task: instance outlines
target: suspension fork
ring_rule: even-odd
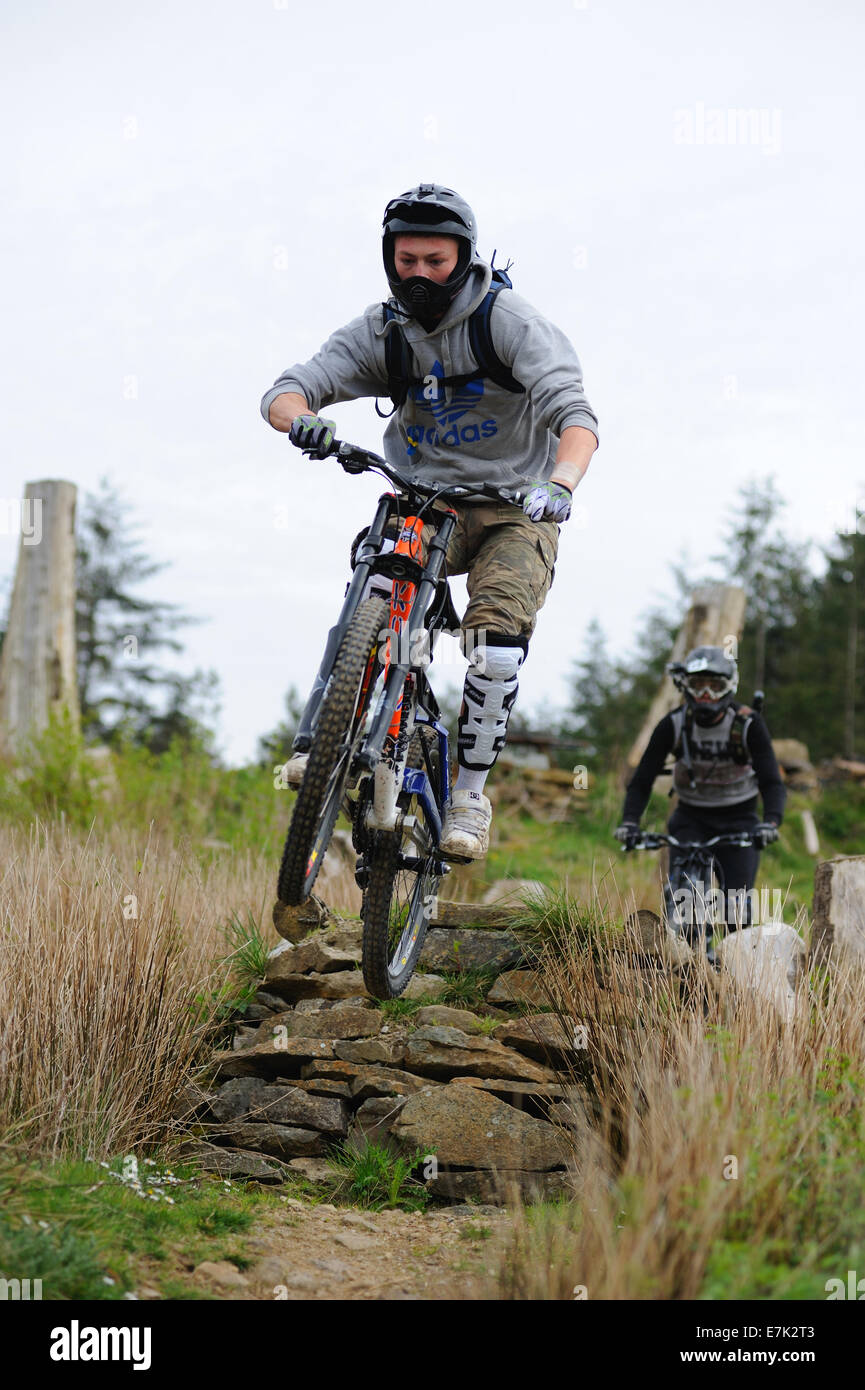
[[[357,608],[373,561],[380,550],[386,525],[395,508],[396,497],[389,493],[380,497],[374,519],[367,535],[358,548],[353,576],[347,588],[341,611],[335,625],[330,629],[321,663],[298,726],[292,747],[294,752],[307,752],[311,746],[313,730],[317,719],[323,695],[334,664],[339,647]]]
[[[370,829],[393,830],[397,822],[397,804],[405,767],[414,714],[414,691],[411,677],[407,676],[402,685],[384,737],[381,756],[374,769],[372,801],[367,814],[366,824]],[[408,631],[408,623],[419,587],[413,580],[395,577],[393,581],[389,617],[389,635],[385,653],[384,683],[387,688],[391,666]],[[423,523],[420,517],[407,516],[393,553],[397,556],[404,555],[414,562],[420,558]],[[407,697],[412,707],[406,708]]]
[[[358,765],[370,771],[374,770],[381,756],[386,738],[390,730],[411,664],[411,654],[416,639],[423,626],[444,566],[447,547],[456,523],[456,512],[448,511],[429,543],[427,562],[410,608],[407,625],[401,631],[396,653],[389,651],[389,665],[384,685],[369,732],[358,755]]]

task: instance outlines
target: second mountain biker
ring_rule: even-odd
[[[662,718],[654,730],[642,758],[627,787],[621,824],[614,833],[626,847],[638,839],[640,819],[649,801],[655,778],[662,772],[668,753],[675,757],[673,786],[679,800],[667,828],[678,840],[701,843],[714,836],[740,830],[751,833],[755,844],[747,847],[724,846],[713,852],[722,866],[727,890],[727,925],[730,930],[751,924],[751,893],[759,864],[759,848],[777,839],[787,796],[766,724],[759,713],[733,701],[738,683],[737,663],[719,647],[695,647],[680,668],[673,668],[675,682],[685,697],[684,704]],[[670,847],[670,874],[673,878],[677,860],[684,852]],[[758,795],[763,799],[763,822],[757,814]]]
[[[459,719],[458,773],[443,829],[442,851],[466,858],[479,858],[487,852],[492,808],[483,791],[486,779],[502,747],[530,637],[553,579],[560,524],[570,516],[572,494],[597,447],[597,421],[583,391],[579,359],[564,334],[498,278],[477,253],[475,217],[467,203],[450,188],[423,183],[388,203],[383,222],[383,259],[393,299],[375,305],[332,335],[312,359],[286,369],[261,401],[262,416],[301,447],[326,451],[333,439],[334,424],[317,413],[339,401],[390,395],[396,408],[384,435],[384,453],[394,466],[449,484],[490,484],[529,493],[523,508],[471,499],[458,508],[459,518],[448,552],[448,572],[467,575],[469,601],[462,623],[463,650],[469,661]],[[302,779],[307,754],[297,753],[287,764],[287,780],[296,784]],[[485,329],[493,360],[478,366],[478,326]],[[386,350],[386,338],[394,333],[403,353]],[[395,372],[398,362],[411,363],[406,377]]]

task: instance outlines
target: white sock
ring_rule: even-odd
[[[457,775],[453,790],[465,790],[483,793],[486,780],[489,774],[490,769],[468,769],[458,765]]]

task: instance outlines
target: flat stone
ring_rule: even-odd
[[[332,1096],[347,1100],[351,1095],[348,1083],[344,1081],[336,1079],[321,1078],[308,1080],[300,1078],[292,1078],[292,1085],[302,1089],[313,1095]]]
[[[456,1008],[443,1005],[429,1005],[420,1009],[413,1015],[413,1019],[420,1026],[441,1026],[457,1028],[466,1033],[482,1032],[482,1021],[480,1017],[469,1010]]]
[[[545,1117],[551,1106],[555,1105],[566,1093],[566,1087],[558,1083],[539,1083],[509,1080],[487,1079],[470,1076],[454,1077],[449,1084],[455,1086],[470,1086],[495,1096],[520,1110],[527,1110],[531,1113],[541,1110]]]
[[[436,974],[424,973],[414,973],[408,985],[402,994],[402,998],[412,1000],[426,997],[435,998],[448,988],[448,982]]]
[[[369,1066],[361,1069],[358,1075],[351,1084],[352,1098],[358,1102],[377,1097],[404,1096],[414,1093],[428,1083],[422,1078],[407,1071],[390,1068]]]
[[[310,1157],[289,1160],[288,1168],[300,1174],[310,1182],[319,1183],[331,1183],[344,1177],[341,1170],[331,1163],[319,1158]]]
[[[339,1001],[331,1008],[317,1010],[313,1012],[291,1010],[272,1016],[258,1028],[259,1041],[264,1042],[272,1038],[294,1038],[353,1039],[376,1036],[380,1031],[384,1020],[380,1011],[359,1003]]]
[[[319,1131],[271,1123],[244,1123],[233,1128],[229,1137],[231,1147],[261,1153],[284,1160],[305,1156],[320,1156],[327,1153],[330,1141]]]
[[[350,1086],[362,1069],[361,1065],[338,1060],[313,1060],[303,1066],[302,1077],[309,1080],[318,1079],[338,1080]]]
[[[259,988],[254,997],[255,1004],[269,1012],[281,1010],[284,1006],[284,1002],[281,997]]]
[[[293,1077],[301,1070],[303,1063],[314,1058],[333,1058],[333,1044],[330,1040],[310,1038],[296,1038],[279,1036],[238,1053],[216,1053],[212,1060],[216,1075],[221,1079],[236,1077],[269,1076],[280,1076]]]
[[[371,1235],[353,1231],[336,1233],[333,1238],[335,1243],[353,1252],[367,1251],[378,1244],[376,1238]]]
[[[572,1065],[580,1060],[575,1044],[574,1035],[569,1035],[560,1018],[552,1013],[527,1016],[501,1023],[492,1032],[493,1039],[549,1066]]]
[[[194,1273],[205,1277],[222,1287],[233,1288],[249,1288],[249,1280],[238,1270],[236,1266],[226,1261],[204,1261],[195,1268]]]
[[[517,969],[502,974],[495,982],[487,997],[488,1003],[526,1003],[537,1006],[550,1006],[551,1000],[543,988],[537,973],[531,970]]]
[[[227,1081],[212,1102],[213,1112],[219,1122],[224,1123],[242,1118],[269,1124],[287,1124],[342,1137],[347,1133],[347,1113],[345,1103],[339,1098],[313,1095],[302,1089],[272,1084],[250,1078],[241,1078]]]
[[[403,1062],[405,1053],[405,1039],[397,1036],[364,1039],[359,1041],[335,1041],[334,1052],[337,1059],[362,1064],[375,1064],[398,1066]]]
[[[309,1079],[320,1078],[337,1079],[348,1082],[353,1100],[364,1100],[372,1096],[397,1095],[407,1095],[426,1084],[422,1078],[406,1071],[393,1068],[336,1061],[312,1062],[303,1070]]]
[[[542,1171],[562,1166],[570,1155],[560,1133],[546,1121],[525,1114],[498,1099],[470,1086],[447,1085],[424,1091],[408,1098],[392,1129],[393,1137],[408,1151],[433,1152],[440,1166],[490,1170]]]
[[[487,931],[480,929],[435,927],[429,929],[420,958],[421,967],[434,971],[460,972],[467,969],[488,969],[500,972],[518,963],[522,956],[522,946],[509,931]]]
[[[254,1285],[262,1286],[276,1290],[280,1284],[288,1286],[293,1276],[292,1266],[289,1259],[275,1256],[266,1256],[258,1261],[247,1270],[247,1278]]]
[[[455,1028],[427,1026],[417,1030],[407,1041],[405,1055],[406,1067],[423,1076],[445,1079],[461,1074],[467,1074],[489,1078],[504,1078],[533,1081],[551,1081],[555,1079],[553,1073],[548,1069],[493,1040],[482,1036],[470,1036]]]
[[[246,1005],[243,1010],[243,1020],[245,1024],[250,1024],[254,1025],[266,1019],[273,1011],[272,1007],[264,1005],[260,1003],[253,1002]],[[283,1000],[277,1000],[277,1008],[283,1008]]]
[[[454,1171],[440,1171],[438,1175],[426,1182],[426,1188],[433,1195],[458,1201],[474,1198],[483,1203],[502,1205],[512,1198],[515,1190],[524,1202],[547,1200],[572,1194],[573,1187],[567,1171],[558,1170],[543,1172],[516,1170],[503,1170],[493,1173],[488,1170],[458,1170]],[[466,1213],[476,1220],[482,1209],[469,1207]]]
[[[211,1109],[216,1122],[224,1123],[247,1115],[251,1109],[260,1106],[263,1096],[267,1093],[268,1083],[263,1079],[258,1077],[234,1078],[222,1085],[211,1101]]]
[[[354,1116],[352,1133],[373,1143],[379,1143],[390,1134],[393,1124],[401,1111],[406,1101],[406,1097],[391,1095],[384,1097],[373,1097],[362,1102]]]
[[[310,998],[348,999],[367,996],[361,972],[356,970],[337,970],[330,973],[320,974],[316,972],[279,974],[275,965],[268,963],[267,981],[269,988],[289,1002]]]
[[[269,956],[267,978],[272,987],[274,982],[287,976],[312,972],[323,974],[349,969],[361,961],[362,939],[362,929],[359,924],[349,929],[341,926],[317,933],[304,939],[298,944],[280,943]]]
[[[431,923],[437,927],[476,928],[487,930],[500,930],[510,928],[517,919],[525,913],[525,906],[517,902],[513,903],[485,905],[480,903],[468,903],[444,900],[437,898]]]
[[[526,901],[539,901],[549,896],[549,890],[541,881],[519,878],[510,879],[505,878],[497,880],[490,884],[484,893],[481,901],[484,906],[502,904],[518,907],[524,906]]]
[[[251,1178],[263,1183],[280,1183],[284,1181],[284,1172],[279,1168],[267,1162],[254,1153],[234,1153],[229,1150],[194,1144],[184,1145],[181,1154],[182,1158],[197,1165],[202,1171],[215,1173],[226,1179],[243,1178]]]

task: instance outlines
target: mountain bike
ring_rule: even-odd
[[[363,978],[369,994],[382,999],[397,997],[406,988],[420,954],[442,879],[451,869],[440,848],[444,812],[450,797],[448,734],[427,674],[437,634],[459,628],[446,574],[446,550],[458,517],[450,502],[480,496],[518,505],[524,496],[488,485],[456,486],[407,477],[379,455],[336,439],[329,452],[349,475],[377,471],[399,490],[380,496],[372,524],[357,540],[352,576],[294,740],[293,751],[309,753],[286,838],[276,892],[283,904],[298,905],[309,897],[341,811],[350,820],[357,859],[356,879],[363,893]],[[422,559],[424,527],[434,528]]]
[[[636,836],[630,844],[622,845],[625,850],[652,850],[673,846],[685,852],[668,874],[664,882],[663,914],[667,924],[677,936],[683,937],[693,949],[704,950],[710,962],[714,963],[715,958],[711,943],[714,932],[723,935],[729,930],[728,923],[725,876],[721,865],[711,850],[719,846],[762,847],[762,843],[750,830],[715,835],[701,842],[682,842],[670,834],[646,831]]]

